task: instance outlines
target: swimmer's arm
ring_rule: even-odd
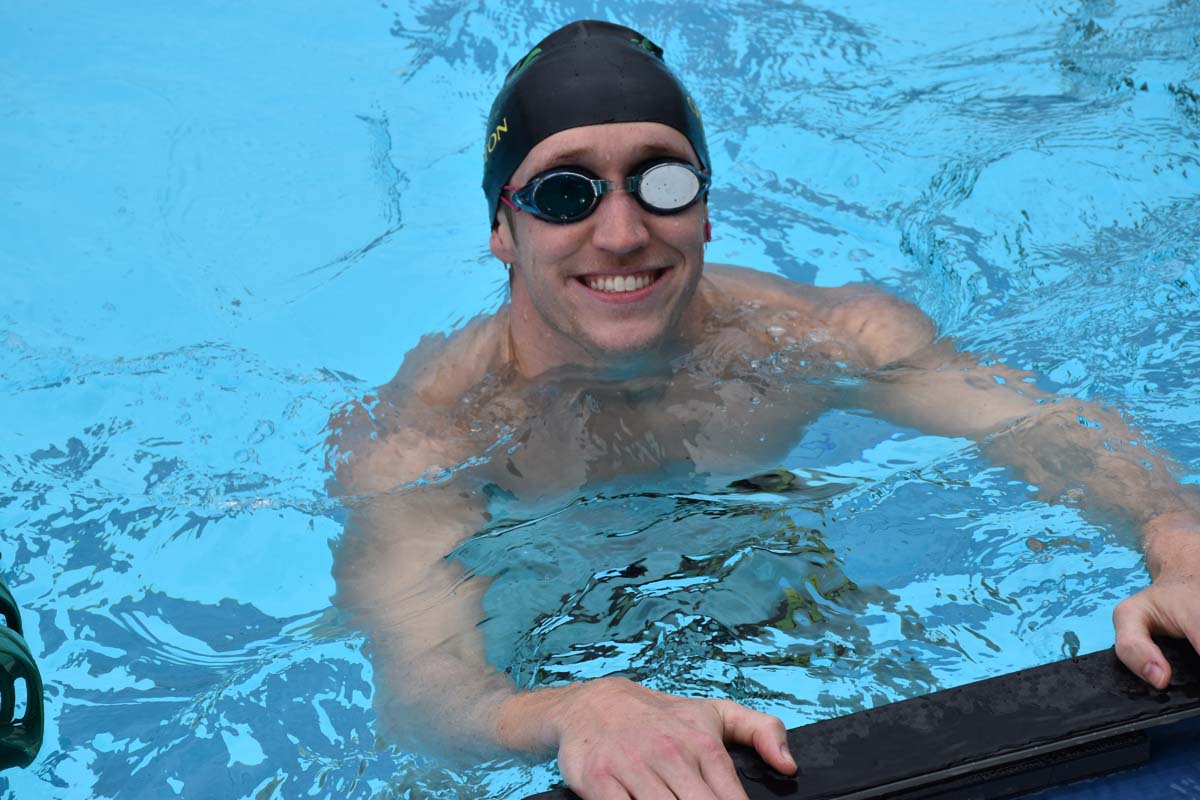
[[[373,652],[380,726],[393,737],[427,752],[430,745],[463,764],[497,755],[499,750],[541,752],[557,749],[560,767],[571,786],[584,796],[618,797],[647,796],[665,786],[681,797],[708,796],[746,800],[724,743],[735,742],[754,747],[773,768],[789,774],[797,769],[787,750],[785,729],[778,719],[729,701],[683,698],[652,691],[623,678],[605,678],[572,685],[518,692],[486,659],[481,633],[483,582],[463,575],[459,565],[444,558],[457,542],[483,527],[487,520],[486,506],[465,480],[389,494],[381,485],[412,470],[396,468],[401,461],[415,465],[434,463],[435,456],[410,443],[397,449],[386,441],[376,446],[377,457],[356,465],[362,494],[345,496],[349,515],[345,536],[335,558],[336,602],[368,634]],[[347,488],[355,483],[349,469],[342,469],[339,482]]]
[[[1149,567],[1155,576],[1166,565],[1157,548],[1168,547],[1162,525],[1149,526],[1154,519],[1168,515],[1193,515],[1200,510],[1200,498],[1194,490],[1180,485],[1172,475],[1177,467],[1148,444],[1143,434],[1128,425],[1115,409],[1095,403],[1046,393],[1035,386],[1033,374],[966,352],[957,351],[950,340],[932,340],[924,324],[908,326],[903,316],[921,314],[910,307],[891,316],[878,314],[872,324],[888,332],[872,350],[878,365],[859,394],[864,405],[894,421],[931,433],[975,439],[989,459],[1011,466],[1049,502],[1079,505],[1086,511],[1110,517],[1115,516],[1144,530]]]
[[[461,487],[435,486],[347,499],[347,527],[335,556],[334,573],[337,585],[336,604],[367,635],[375,676],[378,726],[388,739],[436,752],[482,758],[496,755],[494,709],[514,693],[510,681],[487,662],[480,629],[485,581],[467,576],[458,562],[446,559],[457,543],[484,527],[487,512],[471,491]]]
[[[1181,486],[1172,475],[1176,467],[1111,407],[1041,392],[1033,384],[1033,375],[956,350],[948,340],[933,341],[928,320],[914,308],[901,303],[864,316],[859,323],[887,333],[875,341],[868,337],[864,343],[879,369],[861,392],[862,403],[890,419],[931,433],[974,438],[991,460],[1010,465],[1048,501],[1077,505],[1085,512],[1124,519],[1140,531],[1153,584],[1118,606],[1114,614],[1118,656],[1135,672],[1160,689],[1169,681],[1170,668],[1150,634],[1186,637],[1200,651],[1200,495],[1193,487]]]
[[[423,401],[408,383],[398,380],[383,389],[386,399],[371,395],[341,408],[329,422],[330,492],[341,500],[346,516],[344,532],[334,551],[335,603],[351,625],[365,632],[373,667],[378,730],[384,738],[418,750],[478,757],[495,753],[467,753],[471,745],[494,745],[493,709],[513,688],[487,661],[480,629],[485,582],[465,575],[460,562],[446,558],[459,543],[483,528],[487,521],[486,503],[477,488],[464,479],[422,484],[421,479],[437,472],[437,465],[461,464],[472,455],[442,408]],[[418,371],[408,359],[404,369]]]

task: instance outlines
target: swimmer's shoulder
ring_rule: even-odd
[[[380,389],[380,394],[394,402],[417,403],[427,407],[448,406],[454,404],[492,373],[502,368],[510,361],[507,316],[508,311],[506,306],[494,314],[481,315],[451,334],[438,333],[425,335],[416,346],[406,354],[396,375]]]
[[[793,310],[809,313],[820,311],[825,289],[802,283],[756,269],[725,264],[706,263],[704,275],[718,291],[718,302],[732,304],[756,303],[768,309]]]
[[[801,283],[758,270],[721,264],[707,264],[704,272],[722,296],[732,303],[757,302],[770,309],[795,312],[813,328],[823,328],[843,341],[867,366],[876,367],[902,360],[922,350],[934,341],[937,329],[927,315],[914,305],[876,287],[864,284],[849,284],[833,287],[821,287]]]
[[[428,334],[406,355],[396,375],[386,384],[337,410],[329,423],[328,466],[335,477],[330,491],[339,494],[367,494],[388,491],[460,463],[476,455],[453,409],[467,393],[484,381],[489,372],[502,366],[507,353],[507,328],[499,314],[477,318],[452,334]]]

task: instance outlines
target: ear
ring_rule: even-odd
[[[496,225],[492,230],[490,237],[490,250],[497,259],[506,264],[511,264],[516,261],[514,237],[509,224],[509,215],[498,212]]]

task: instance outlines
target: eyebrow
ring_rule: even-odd
[[[639,164],[647,159],[661,156],[676,157],[691,162],[691,154],[684,152],[680,149],[664,143],[651,142],[638,145],[633,151],[632,164]],[[566,164],[577,164],[581,166],[587,166],[588,156],[594,154],[594,150],[583,148],[577,148],[555,153],[538,168],[539,172],[558,166]]]

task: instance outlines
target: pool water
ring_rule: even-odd
[[[330,605],[332,552],[345,515],[326,492],[326,424],[332,410],[388,380],[423,332],[451,330],[504,301],[504,271],[488,253],[478,151],[486,113],[504,71],[541,35],[573,18],[611,18],[655,39],[701,103],[714,162],[712,259],[825,285],[868,280],[919,304],[959,345],[1038,373],[1050,391],[1115,404],[1179,464],[1182,481],[1200,483],[1200,187],[1200,6],[1184,2],[977,3],[909,12],[891,3],[512,2],[210,3],[183,6],[8,3],[0,12],[0,276],[0,412],[0,574],[17,596],[46,685],[46,745],[32,768],[0,774],[4,797],[520,797],[553,784],[553,763],[499,762],[466,769],[376,740],[373,671],[363,640]],[[598,486],[537,515],[516,507],[455,552],[476,574],[494,579],[485,601],[488,655],[523,687],[619,672],[673,692],[727,695],[800,724],[1111,645],[1110,608],[1148,580],[1130,532],[1039,502],[1012,473],[986,463],[973,446],[840,409],[817,418],[784,461],[816,486],[807,492],[742,494],[641,480]]]

